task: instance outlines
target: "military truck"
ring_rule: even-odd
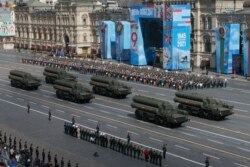
[[[71,74],[66,72],[65,70],[56,68],[46,67],[45,68],[43,74],[45,77],[46,84],[47,83],[54,83],[55,80],[59,80],[63,79],[72,81],[76,81],[76,77],[75,76]]]
[[[41,81],[35,77],[33,76],[29,73],[17,70],[11,70],[10,73],[9,77],[11,84],[12,87],[16,87],[28,90],[33,90],[35,89],[36,91],[41,84]]]
[[[92,87],[94,93],[107,96],[118,98],[127,98],[125,97],[129,94],[131,94],[131,88],[125,85],[120,83],[116,80],[111,78],[100,76],[92,76],[91,79],[90,84],[93,85],[93,89]]]
[[[231,106],[225,103],[214,98],[208,97],[205,96],[197,93],[189,92],[177,92],[175,93],[176,97],[175,96],[174,101],[179,103],[178,107],[179,109],[183,109],[189,112],[190,115],[198,116],[204,118],[216,120],[221,120],[225,118],[225,117],[233,114],[233,106]]]
[[[183,123],[188,121],[189,120],[187,115],[188,115],[186,111],[181,110],[174,107],[168,102],[163,100],[158,99],[140,95],[135,95],[133,98],[133,102],[131,103],[131,107],[136,109],[135,112],[135,117],[140,120],[146,121],[153,122],[156,124],[169,127],[175,127],[179,126]]]
[[[53,86],[55,90],[56,88],[56,96],[59,98],[69,100],[73,102],[79,103],[86,102],[90,102],[90,100],[94,98],[94,97],[92,93],[89,89],[85,87],[81,84],[74,81],[64,80],[57,80],[55,81]]]

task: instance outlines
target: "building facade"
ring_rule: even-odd
[[[60,50],[68,54],[76,54],[86,56],[91,53],[91,47],[94,43],[94,39],[91,28],[90,23],[89,13],[96,9],[101,8],[101,4],[97,2],[90,1],[72,0],[71,1],[65,0],[61,0],[57,2],[54,6],[34,0],[26,3],[21,3],[17,4],[15,12],[16,18],[16,47],[19,48],[47,51],[51,51],[55,52]]]
[[[233,11],[241,10],[243,7],[244,0],[195,0],[192,4],[191,22],[192,26],[191,41],[191,55],[193,60],[193,65],[197,67],[203,67],[209,64],[210,58],[215,56],[215,39],[214,28],[218,26],[217,15],[215,14],[224,13],[229,13]],[[210,67],[214,68],[212,63],[211,65],[210,63]]]
[[[0,48],[3,49],[13,49],[14,47],[15,30],[15,26],[14,24],[15,18],[14,11],[12,9],[8,8],[0,8]]]

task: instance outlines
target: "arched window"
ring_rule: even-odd
[[[207,35],[203,37],[204,48],[204,52],[209,52],[210,54],[211,50],[211,43],[210,36]]]
[[[207,29],[210,30],[212,29],[212,20],[210,16],[208,17],[207,18]]]

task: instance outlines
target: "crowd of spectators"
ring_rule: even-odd
[[[219,77],[210,76],[201,74],[195,74],[188,71],[169,71],[157,68],[146,66],[136,66],[120,63],[110,61],[106,61],[87,59],[78,58],[72,59],[67,58],[51,57],[33,57],[31,58],[23,58],[22,62],[36,65],[45,66],[49,66],[51,67],[77,71],[81,73],[88,73],[100,75],[104,75],[108,77],[111,77],[128,81],[137,82],[144,84],[148,84],[153,86],[164,87],[180,90],[194,89],[213,88],[223,87],[227,85],[227,80]]]

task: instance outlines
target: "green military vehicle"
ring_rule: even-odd
[[[59,80],[63,79],[65,80],[76,81],[76,76],[72,75],[72,74],[66,72],[65,70],[56,68],[46,67],[45,68],[43,74],[45,77],[46,84],[47,83],[54,83],[55,80]]]
[[[37,90],[40,85],[41,85],[41,81],[35,77],[33,76],[29,73],[17,70],[11,70],[10,73],[9,77],[11,84],[12,87],[16,87],[28,90]]]
[[[204,118],[216,120],[221,120],[225,118],[225,117],[233,114],[233,106],[226,104],[225,103],[214,98],[208,97],[205,96],[197,93],[187,92],[177,92],[175,93],[176,97],[175,96],[174,101],[179,103],[179,106],[178,104],[179,109],[183,109],[189,112],[190,115],[198,116]]]
[[[177,127],[181,125],[183,123],[188,121],[187,112],[179,109],[174,108],[169,102],[162,100],[145,96],[139,95],[135,95],[133,98],[133,102],[131,103],[131,107],[136,109],[135,111],[135,115],[137,119],[145,121],[153,122],[159,125],[170,127]]]
[[[131,94],[131,88],[125,85],[120,83],[116,80],[111,78],[100,76],[92,76],[91,79],[90,84],[93,85],[93,89],[92,87],[94,93],[107,96],[118,98],[127,98],[125,97],[129,94]]]
[[[64,80],[57,80],[55,81],[53,86],[55,90],[56,88],[56,94],[58,98],[69,100],[73,102],[79,103],[86,102],[90,102],[90,100],[94,98],[93,94],[92,93],[89,89],[85,87],[81,84],[74,81]]]

